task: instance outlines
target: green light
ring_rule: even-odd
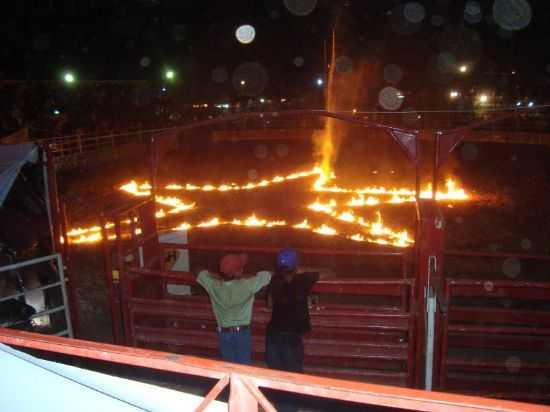
[[[175,77],[175,72],[172,70],[168,70],[165,72],[165,76],[167,80],[173,80]]]
[[[74,74],[70,72],[66,72],[63,76],[63,79],[66,83],[71,84],[75,82],[76,80],[75,76]]]

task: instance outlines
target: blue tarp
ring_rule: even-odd
[[[4,144],[0,145],[0,206],[2,205],[18,175],[21,168],[25,163],[31,162],[35,163],[38,159],[38,148],[35,144],[29,143],[23,144]]]
[[[107,375],[75,367],[39,359],[0,343],[0,411],[20,412],[44,412],[48,411],[63,412],[105,412],[109,411],[126,412],[146,411],[165,412],[178,412],[195,410],[202,401],[202,397],[153,385]],[[205,411],[211,412],[227,411],[227,403],[213,401]]]

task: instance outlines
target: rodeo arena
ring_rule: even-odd
[[[405,96],[394,86],[382,89],[378,110],[361,110],[361,86],[338,59],[336,34],[327,45],[329,65],[322,86],[322,108],[310,101],[277,96],[215,104],[201,101],[177,110],[164,96],[139,108],[126,107],[123,98],[89,117],[101,128],[69,128],[57,108],[47,127],[23,126],[0,135],[0,366],[0,411],[109,411],[458,411],[550,411],[550,248],[550,106],[522,101],[510,108],[494,104],[460,110],[399,110]],[[142,85],[91,84],[82,86],[76,104],[91,90],[141,89]],[[302,328],[295,334],[283,328],[277,339],[286,340],[276,367],[274,329],[294,323]],[[259,82],[255,67],[244,68],[238,87],[253,88]],[[229,355],[229,340],[244,335],[249,349]],[[134,118],[116,114],[135,111]],[[289,287],[303,277],[303,286]],[[146,120],[155,111],[162,116]]]
[[[544,402],[549,400],[550,284],[546,278],[550,255],[525,252],[525,240],[517,251],[454,248],[454,243],[475,243],[479,236],[491,238],[491,233],[473,233],[474,240],[452,238],[483,230],[474,216],[501,207],[494,194],[459,184],[460,176],[447,176],[445,166],[468,141],[488,141],[487,146],[528,144],[527,150],[547,150],[540,142],[543,131],[524,132],[542,113],[523,110],[438,130],[414,130],[396,122],[378,122],[360,114],[313,110],[233,114],[149,134],[133,143],[125,136],[73,136],[0,146],[2,173],[2,327],[0,341],[17,349],[5,351],[2,362],[16,362],[33,355],[31,365],[40,368],[38,395],[61,376],[101,385],[112,397],[128,396],[141,406],[163,397],[178,405],[193,403],[195,409],[275,410],[266,393],[284,391],[296,394],[296,403],[304,402],[305,396],[363,404],[410,410],[545,410],[543,406],[507,401]],[[313,271],[329,270],[335,276],[316,282],[310,296],[311,331],[304,336],[304,375],[265,369],[265,330],[271,316],[264,290],[256,298],[251,319],[253,367],[219,362],[216,322],[208,297],[196,282],[197,270],[207,267],[216,272],[219,258],[228,253],[247,253],[249,273],[262,269],[273,270],[278,250],[291,246],[299,252],[301,265]],[[91,182],[77,173],[85,185],[106,182],[100,198],[87,198],[84,190],[78,203],[61,195],[58,180],[81,162],[92,164],[103,156],[134,154],[137,146],[143,146],[149,177],[119,182],[104,176]],[[342,141],[341,156],[348,156],[341,173],[323,153],[332,150],[331,133],[383,146],[386,151],[378,173],[364,165],[370,150],[345,154],[347,140]],[[238,158],[239,153],[257,152],[253,162],[261,168],[269,149],[281,153],[286,167],[260,179],[238,181],[241,171],[259,173]],[[155,387],[150,399],[141,399],[139,378],[152,382],[165,381],[190,391],[191,395]],[[411,178],[407,186],[394,186],[378,177],[386,167]],[[452,234],[460,219],[463,214],[474,221],[464,234]],[[319,163],[312,161],[311,134],[319,133]],[[117,386],[123,378],[84,373],[81,369],[124,376],[124,389]],[[293,122],[309,122],[311,129],[289,127]],[[424,161],[432,168],[423,187]],[[228,386],[229,398],[216,400]],[[398,161],[387,166],[388,152]],[[194,144],[193,138],[208,139]]]

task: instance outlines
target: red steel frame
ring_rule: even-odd
[[[441,356],[440,362],[439,389],[443,390],[447,388],[447,380],[449,361],[449,335],[451,331],[457,337],[469,340],[469,345],[475,346],[473,334],[483,335],[480,345],[488,344],[492,347],[498,346],[502,349],[531,349],[537,352],[545,352],[550,344],[550,312],[546,311],[473,307],[454,307],[451,299],[455,296],[475,298],[480,297],[531,300],[550,300],[550,282],[537,282],[521,280],[465,279],[449,278],[445,280],[444,298],[445,312],[440,314],[442,321],[439,349]],[[516,254],[496,252],[462,251],[448,250],[444,255],[467,258],[485,258],[500,259],[513,258],[546,262],[550,262],[550,256],[520,253]],[[550,400],[550,396],[543,396],[522,391],[518,384],[513,394],[502,390],[491,391],[492,396]],[[473,370],[502,370],[503,366],[490,361],[470,360],[463,366]],[[550,371],[550,366],[539,362],[533,364],[528,362],[521,367],[526,370]],[[449,325],[451,318],[459,324],[454,326]],[[539,340],[546,338],[546,343]]]
[[[138,366],[157,370],[204,377],[218,380],[196,411],[204,411],[207,405],[216,398],[226,386],[230,385],[230,393],[228,405],[231,412],[257,412],[260,404],[265,411],[276,411],[262,393],[260,388],[268,388],[330,399],[416,411],[480,412],[484,411],[503,412],[521,411],[526,412],[536,411],[543,412],[550,411],[550,407],[500,400],[424,391],[412,389],[370,384],[277,371],[169,353],[49,336],[7,329],[0,329],[0,342],[18,347],[27,348],[126,365]]]
[[[343,305],[322,304],[321,312],[313,309],[311,314],[314,327],[332,328],[331,336],[338,333],[334,323],[336,318],[342,318],[336,323],[347,331],[372,329],[371,335],[383,330],[406,333],[406,344],[387,343],[377,340],[368,356],[376,356],[389,362],[394,362],[398,359],[406,359],[402,384],[412,386],[414,379],[414,357],[415,331],[414,294],[413,281],[409,279],[389,281],[385,280],[375,281],[356,280],[342,281],[320,281],[314,286],[313,293],[366,295],[391,296],[400,296],[400,306],[376,308],[364,306],[360,312],[352,312]],[[180,316],[188,311],[200,313],[201,323],[210,325],[213,320],[210,305],[207,301],[182,300],[177,298],[153,299],[134,297],[134,281],[147,279],[180,284],[196,285],[195,275],[189,273],[152,271],[147,269],[128,269],[123,275],[121,279],[122,289],[123,314],[127,344],[134,345],[138,344],[137,335],[149,334],[153,341],[176,341],[182,332],[175,330],[137,326],[136,315],[147,315]],[[257,303],[253,320],[252,329],[265,327],[269,315],[263,312]],[[325,338],[311,343],[319,358],[327,350],[334,347],[335,342],[329,341]],[[390,380],[399,378],[402,373],[379,370],[380,376]],[[318,373],[331,373],[331,368],[315,367]],[[256,342],[253,349],[257,353],[263,352],[263,345]],[[374,345],[373,341],[358,342],[357,350],[363,346]],[[206,331],[214,335],[214,328],[211,324]],[[333,355],[338,357],[345,358],[344,354]],[[194,338],[189,336],[187,341],[191,342]],[[306,337],[306,349],[310,338]],[[353,374],[354,367],[347,372]],[[201,337],[205,330],[201,329]]]
[[[75,336],[78,336],[80,329],[80,325],[76,301],[76,289],[75,280],[70,268],[70,249],[68,244],[66,211],[64,202],[60,202],[57,184],[55,164],[53,156],[49,147],[41,147],[46,157],[47,185],[52,228],[52,241],[53,253],[57,252],[61,254],[63,259],[63,263],[66,267],[64,272],[67,282],[68,301],[71,309],[70,313],[73,332]],[[60,242],[63,236],[64,243]]]

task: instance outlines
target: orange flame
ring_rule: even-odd
[[[356,189],[341,187],[334,184],[327,185],[336,178],[334,172],[316,166],[311,169],[282,176],[278,175],[270,179],[265,179],[257,183],[248,183],[241,185],[232,182],[218,185],[206,184],[201,186],[188,183],[184,184],[171,183],[163,188],[169,191],[189,191],[218,192],[253,190],[292,180],[317,176],[312,188],[313,192],[321,193],[350,194],[354,195],[342,205],[349,207],[375,206],[383,203],[398,204],[415,201],[415,191],[407,188],[387,188],[383,186],[372,186]],[[341,234],[349,240],[361,242],[373,242],[379,244],[407,247],[414,243],[406,230],[394,230],[384,225],[380,211],[376,211],[376,220],[371,222],[355,215],[353,211],[340,208],[340,202],[333,198],[325,202],[318,199],[306,207],[311,211],[324,214],[336,220],[362,228],[363,233]],[[273,228],[279,226],[290,226],[295,229],[308,230],[326,236],[333,236],[340,233],[325,223],[315,228],[311,226],[307,219],[293,225],[288,225],[286,221],[262,219],[253,214],[245,219],[236,218],[224,221],[217,217],[194,224],[183,222],[172,230],[190,230],[194,228],[205,228],[226,225]],[[186,202],[178,197],[157,195],[155,199],[158,204],[170,207],[167,211],[160,209],[156,212],[156,217],[160,219],[170,214],[176,214],[196,209],[196,202]],[[101,229],[98,225],[87,228],[76,228],[67,233],[68,241],[73,244],[99,242],[102,238]],[[470,199],[470,195],[452,179],[447,179],[443,191],[437,190],[436,199],[442,201],[464,201]],[[152,187],[146,182],[140,184],[133,180],[120,186],[120,190],[137,197],[150,196]],[[432,196],[431,186],[427,185],[420,193],[420,198],[428,198]],[[104,228],[110,231],[115,224],[109,221]],[[109,239],[115,238],[115,234],[108,234]],[[130,224],[130,220],[126,219],[122,224]],[[141,229],[137,228],[136,233],[140,233]]]

